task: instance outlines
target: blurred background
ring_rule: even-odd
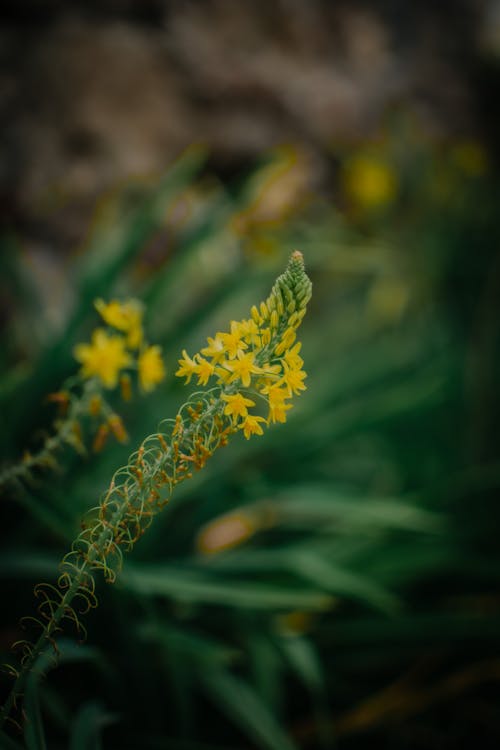
[[[499,140],[500,2],[491,0],[398,3],[386,0],[173,1],[169,0],[6,1],[2,4],[0,189],[2,198],[0,439],[5,467],[40,445],[56,414],[46,397],[77,369],[71,349],[98,324],[93,299],[136,296],[145,302],[147,337],[164,348],[168,379],[153,395],[117,406],[130,435],[129,445],[109,444],[100,454],[61,454],[61,472],[43,472],[29,485],[4,490],[1,500],[1,662],[10,660],[10,644],[21,636],[18,618],[34,613],[33,584],[57,578],[57,565],[79,529],[81,514],[95,504],[114,470],[163,417],[173,416],[188,392],[174,374],[182,347],[192,353],[266,295],[293,248],[302,250],[315,292],[301,332],[308,386],[286,423],[247,443],[240,435],[184,486],[130,555],[115,586],[99,586],[100,607],[86,618],[89,640],[80,647],[69,631],[61,642],[61,663],[36,688],[48,748],[178,750],[333,748],[498,748],[500,741],[500,564],[498,488],[500,484],[498,379],[500,374]],[[44,748],[41,731],[27,740],[30,748]]]

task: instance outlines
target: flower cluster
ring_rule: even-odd
[[[302,274],[299,289],[294,288],[293,281],[299,278],[299,271],[302,267],[302,255],[296,251],[292,256],[289,268],[277,281],[267,301],[252,307],[250,318],[231,322],[229,331],[216,333],[215,337],[207,339],[207,346],[191,358],[184,349],[176,375],[185,378],[188,384],[194,375],[199,385],[206,386],[211,380],[221,387],[221,398],[225,403],[224,414],[231,418],[233,425],[241,429],[247,439],[253,434],[263,434],[262,423],[286,422],[287,412],[293,407],[289,400],[294,395],[299,395],[306,387],[304,383],[306,376],[300,354],[301,343],[296,341],[296,331],[302,320],[310,294],[310,281]],[[247,395],[252,395],[266,404],[267,417],[248,411],[257,404]]]
[[[82,364],[81,373],[84,379],[97,378],[102,385],[109,389],[116,387],[121,375],[122,390],[126,396],[130,381],[122,375],[129,368],[137,369],[139,385],[143,392],[150,392],[165,378],[165,370],[159,346],[150,346],[145,343],[142,325],[143,310],[140,304],[134,300],[123,303],[113,300],[106,304],[101,298],[94,303],[103,321],[112,329],[97,328],[92,334],[91,343],[81,343],[74,348],[74,357]]]
[[[266,302],[252,309],[250,319],[231,323],[229,332],[217,333],[200,353],[191,358],[184,352],[177,375],[185,377],[188,383],[194,375],[204,387],[213,378],[214,386],[192,394],[174,418],[163,420],[155,433],[149,435],[129,458],[127,464],[116,471],[98,505],[88,511],[81,524],[81,531],[63,560],[57,585],[40,583],[34,591],[39,601],[38,618],[29,618],[37,633],[36,640],[17,643],[22,655],[20,669],[11,668],[16,679],[2,711],[0,722],[9,716],[25,686],[27,676],[41,654],[51,647],[63,621],[71,621],[80,633],[85,632],[79,615],[97,605],[94,574],[100,570],[108,582],[113,582],[122,565],[123,552],[131,549],[169,500],[176,486],[191,477],[194,471],[202,469],[216,450],[225,445],[232,434],[242,428],[246,438],[263,432],[262,423],[285,422],[291,396],[305,389],[300,346],[296,339],[296,331],[304,315],[311,292],[311,283],[304,270],[302,255],[296,251],[292,255],[286,271],[278,278]],[[90,343],[77,346],[76,356],[81,360],[86,389],[92,390],[97,381],[110,388],[116,383],[120,374],[133,360],[134,347],[141,348],[137,365],[143,388],[156,384],[163,376],[158,347],[143,347],[141,319],[136,307],[113,302],[108,305],[98,302],[97,307],[104,321],[121,334],[98,330]],[[111,430],[120,440],[123,435],[121,422],[112,413],[107,417],[100,440]],[[105,409],[103,395],[93,392],[89,394],[92,414],[100,414]],[[268,418],[248,410],[256,406],[256,398],[267,404]],[[239,530],[240,535],[253,533],[249,526]]]

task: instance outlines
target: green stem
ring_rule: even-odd
[[[88,412],[89,397],[96,392],[95,385],[92,381],[87,381],[84,385],[81,396],[70,395],[70,404],[68,414],[60,424],[56,432],[45,439],[43,446],[37,453],[27,455],[18,463],[3,470],[0,474],[0,488],[10,483],[14,482],[18,484],[29,479],[31,472],[34,468],[53,465],[55,461],[54,457],[64,444],[75,443],[74,434],[75,423],[79,417]]]
[[[7,699],[0,713],[0,727],[2,727],[12,711],[19,696],[23,693],[27,677],[46,647],[68,610],[73,600],[82,587],[89,572],[94,569],[93,564],[99,556],[105,556],[105,547],[109,540],[109,528],[104,528],[96,541],[92,544],[86,557],[82,559],[81,565],[64,594],[59,604],[34,645],[29,656],[24,662]],[[125,501],[114,513],[109,524],[111,528],[117,528],[121,521],[125,518],[131,504],[154,487],[156,479],[172,456],[172,445],[156,460],[152,468],[150,475],[142,485],[135,485],[135,492],[133,496]],[[220,397],[208,407],[200,418],[205,422],[210,420],[219,411],[224,407],[224,403]],[[197,422],[185,430],[185,437],[190,438],[197,432]]]

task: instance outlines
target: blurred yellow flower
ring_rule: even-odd
[[[341,178],[345,193],[355,206],[361,209],[370,210],[385,206],[393,201],[396,196],[398,188],[398,181],[396,171],[385,161],[379,157],[358,154],[348,159],[343,167]]]
[[[410,298],[410,289],[403,279],[382,277],[375,281],[369,292],[367,300],[368,313],[378,319],[384,322],[392,322],[400,319],[408,305]]]
[[[142,342],[143,333],[142,328],[142,321],[143,311],[140,303],[136,300],[130,300],[124,303],[114,300],[106,303],[101,299],[97,299],[94,304],[98,312],[104,321],[110,326],[127,334],[127,343],[130,348],[135,349],[139,347]]]
[[[82,364],[81,373],[85,378],[98,377],[106,388],[114,388],[117,384],[120,371],[131,364],[131,359],[125,348],[125,340],[120,336],[108,335],[105,330],[97,328],[92,335],[91,344],[80,343],[74,349],[74,355],[77,361]]]
[[[479,177],[486,173],[488,166],[488,160],[486,151],[482,145],[475,141],[463,141],[455,145],[451,151],[451,157],[456,166],[466,174],[472,177]]]
[[[165,369],[161,354],[161,348],[158,346],[150,346],[143,350],[137,360],[139,381],[141,387],[143,391],[148,392],[152,391],[165,377]]]

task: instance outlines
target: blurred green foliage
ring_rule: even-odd
[[[174,749],[340,747],[452,748],[482,738],[481,747],[498,746],[500,730],[496,701],[500,676],[500,594],[498,404],[500,290],[498,180],[488,156],[477,143],[433,144],[405,130],[379,142],[337,150],[338,175],[334,199],[307,193],[302,154],[292,149],[280,150],[252,173],[224,186],[204,169],[204,151],[192,148],[158,182],[130,183],[102,201],[84,247],[61,261],[60,288],[49,289],[60,314],[49,318],[44,307],[47,293],[14,235],[5,234],[1,264],[6,310],[0,394],[4,464],[14,462],[48,430],[55,413],[44,400],[75,368],[71,350],[95,325],[94,297],[137,296],[145,302],[148,338],[162,345],[169,372],[166,384],[149,397],[119,406],[131,438],[129,446],[110,445],[99,455],[62,454],[60,472],[39,474],[30,486],[9,488],[2,498],[2,661],[10,661],[10,643],[20,637],[19,618],[33,613],[32,585],[57,576],[57,566],[78,530],[81,514],[95,503],[115,469],[163,417],[173,416],[185,397],[183,385],[172,376],[181,349],[197,350],[209,336],[264,297],[294,246],[303,251],[315,293],[301,333],[308,387],[287,422],[248,442],[238,436],[189,482],[179,486],[172,501],[133,552],[115,586],[100,585],[98,609],[88,617],[89,643],[81,646],[66,632],[58,665],[42,682],[33,674],[26,693],[26,748],[109,748]],[[1,747],[22,747],[14,731]],[[217,537],[231,549],[217,550]]]

